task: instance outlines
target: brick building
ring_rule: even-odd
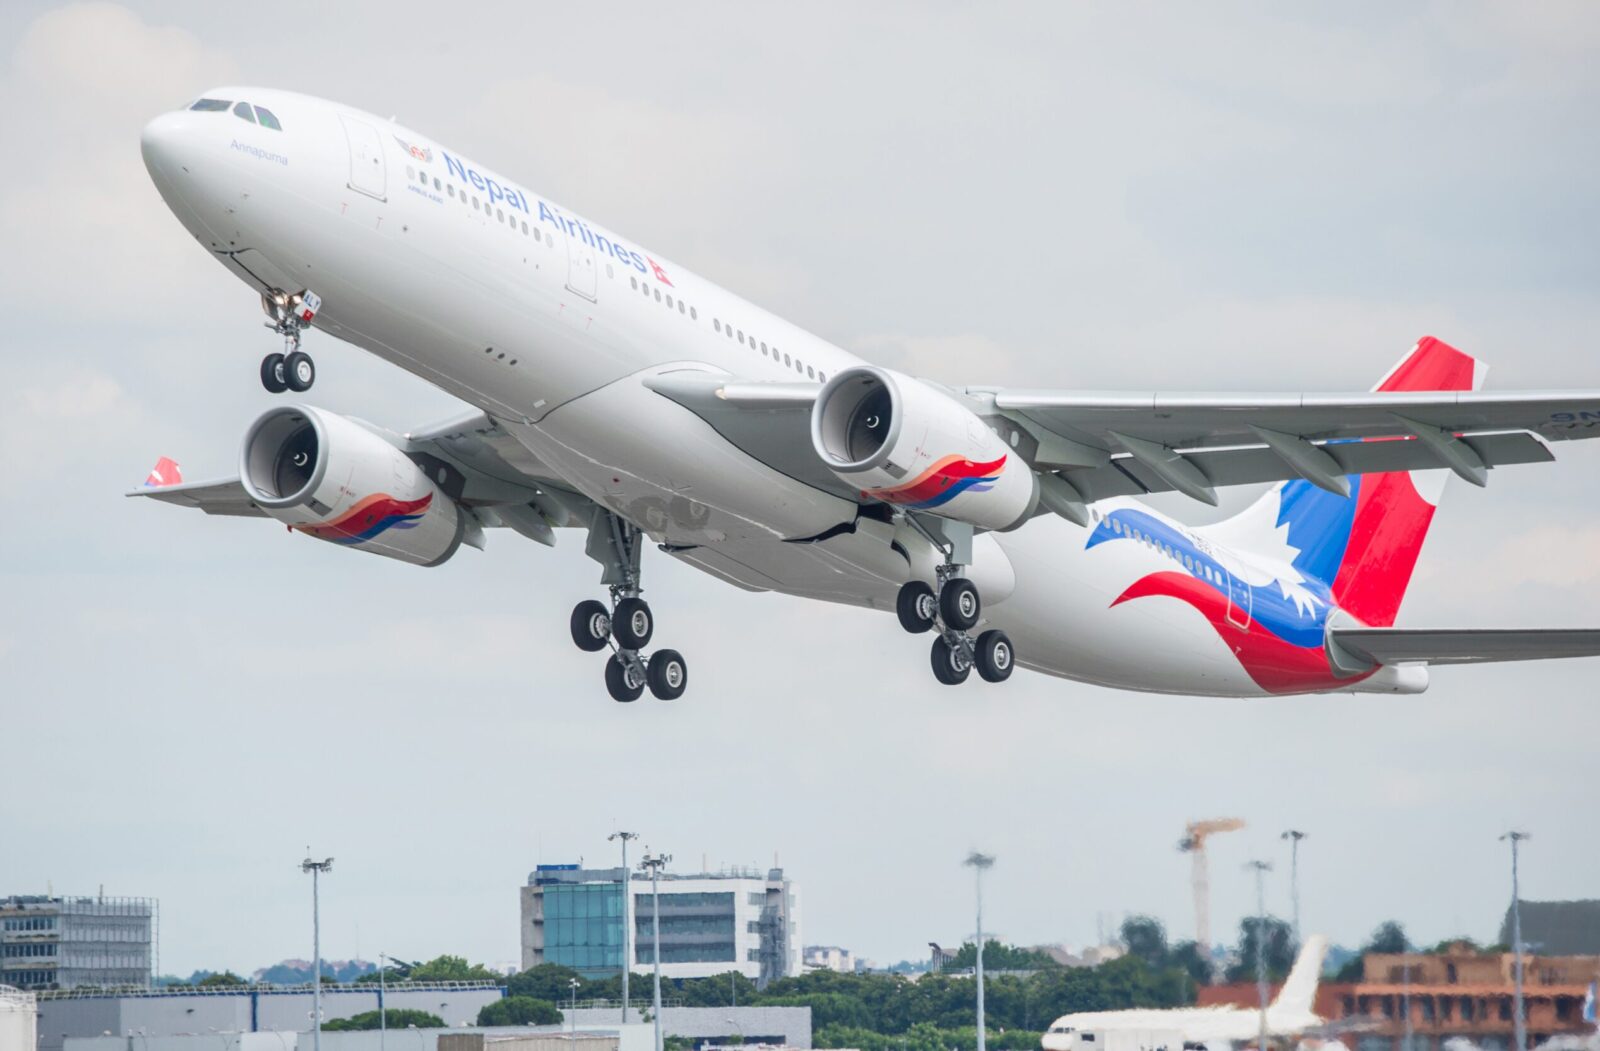
[[[1487,1051],[1510,1051],[1513,1043],[1514,957],[1511,953],[1480,953],[1465,945],[1441,954],[1369,954],[1363,958],[1363,978],[1355,983],[1323,983],[1316,992],[1315,1013],[1328,1020],[1342,1042],[1355,1051],[1449,1051],[1445,1043],[1458,1036]],[[1590,983],[1600,978],[1600,956],[1526,956],[1524,960],[1524,1003],[1530,1046],[1536,1047],[1556,1034],[1589,1035],[1595,1028],[1582,1020],[1583,1005]],[[1254,984],[1238,984],[1200,989],[1199,1003],[1254,1006],[1259,1002]],[[1412,1037],[1410,1047],[1403,1047],[1408,1007]]]

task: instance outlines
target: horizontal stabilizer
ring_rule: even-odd
[[[1380,665],[1422,662],[1433,665],[1478,663],[1600,656],[1600,629],[1449,629],[1335,628],[1332,633],[1333,641],[1342,649],[1355,656]]]
[[[127,496],[145,497],[180,506],[199,508],[209,514],[239,516],[266,517],[265,513],[250,498],[239,479],[234,478],[165,485],[149,485],[127,492]]]

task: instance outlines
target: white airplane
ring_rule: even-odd
[[[1043,1051],[1109,1051],[1128,1051],[1132,1048],[1159,1046],[1176,1036],[1170,1051],[1179,1051],[1183,1047],[1225,1048],[1247,1041],[1258,1041],[1262,1027],[1261,1010],[1228,1006],[1165,1009],[1138,1009],[1068,1014],[1053,1022],[1041,1040]],[[1267,1037],[1295,1037],[1325,1024],[1314,1012],[1313,1003],[1326,950],[1326,938],[1313,935],[1302,948],[1280,992],[1266,1010],[1265,1025]],[[1133,1040],[1117,1040],[1117,1034],[1128,1034]]]
[[[642,597],[641,551],[645,543],[736,586],[894,611],[907,632],[934,632],[930,663],[940,683],[1006,679],[1015,666],[1127,690],[1230,696],[1340,691],[1421,692],[1431,664],[1600,654],[1600,632],[1567,630],[1405,630],[1392,625],[1448,471],[1482,486],[1491,467],[1553,460],[1548,442],[1600,434],[1600,392],[1478,393],[1482,364],[1432,338],[1422,339],[1372,392],[1321,394],[1161,394],[946,387],[869,364],[415,131],[345,105],[266,88],[224,87],[150,122],[141,135],[144,163],[167,204],[195,239],[256,292],[285,349],[261,362],[267,391],[305,393],[316,377],[301,336],[314,327],[414,373],[473,406],[458,418],[400,434],[301,403],[268,408],[245,432],[237,477],[186,484],[169,460],[137,494],[218,514],[267,516],[309,536],[423,566],[438,565],[497,526],[550,545],[557,527],[581,528],[611,602],[579,602],[569,626],[581,649],[611,651],[605,682],[617,701],[681,695],[688,666],[672,649],[648,654],[655,618]],[[1213,504],[1217,486],[1279,482],[1237,518],[1192,528],[1140,503],[1145,494],[1173,491]]]

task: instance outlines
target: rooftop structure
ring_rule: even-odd
[[[1525,950],[1551,955],[1600,955],[1600,900],[1547,901],[1541,902],[1522,900],[1520,904],[1522,939]],[[1500,944],[1511,946],[1511,911],[1509,906],[1500,931]]]
[[[65,1039],[110,1034],[116,1038],[138,1037],[138,1051],[152,1038],[178,1037],[187,1034],[211,1034],[215,1048],[215,1034],[291,1033],[309,1030],[314,993],[310,986],[260,986],[165,989],[121,993],[80,990],[40,993],[38,1051],[62,1051]],[[437,1016],[450,1025],[473,1024],[483,1006],[501,999],[504,990],[494,982],[419,982],[389,985],[383,996],[387,1008],[421,1010]],[[380,990],[376,983],[322,987],[322,1002],[324,1022],[378,1010]],[[334,1034],[323,1032],[324,1044]]]

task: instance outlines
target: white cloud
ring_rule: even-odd
[[[139,129],[154,115],[181,106],[204,85],[230,79],[233,63],[183,29],[149,25],[125,7],[106,3],[73,4],[39,15],[16,42],[0,81],[0,106],[8,115],[7,134],[16,142],[28,142],[29,164],[9,167],[7,191],[0,195],[0,238],[9,248],[0,255],[0,303],[10,314],[48,314],[85,309],[115,314],[123,321],[157,322],[198,307],[188,287],[212,264],[165,210],[144,169],[139,150]]]

